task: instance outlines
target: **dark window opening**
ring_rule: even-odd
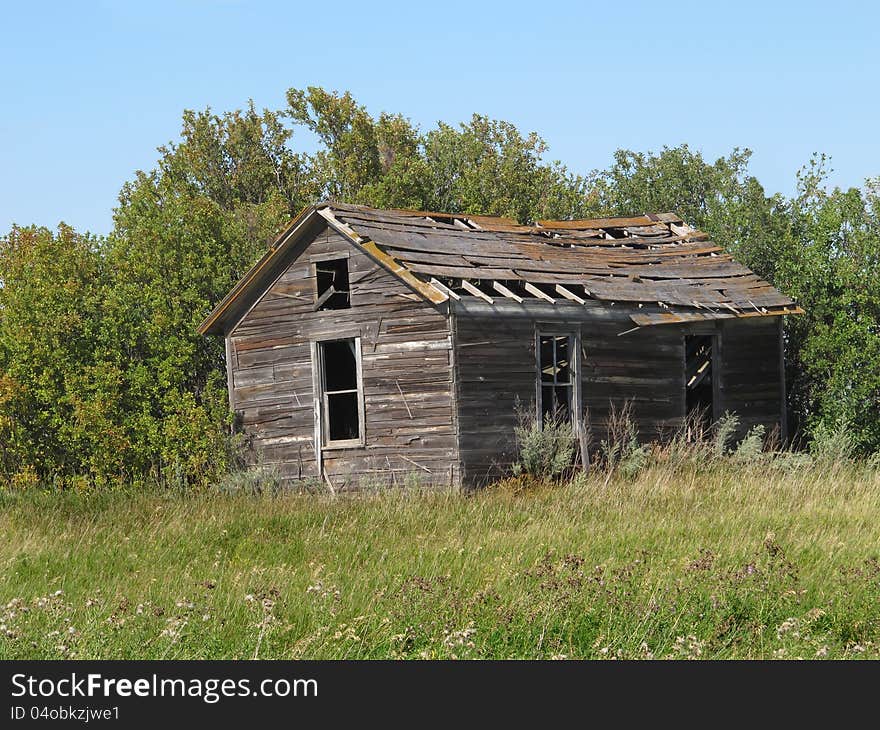
[[[685,335],[685,363],[686,409],[689,423],[705,432],[711,427],[714,417],[713,353],[714,337],[710,335]]]
[[[345,339],[319,343],[321,361],[324,432],[325,443],[360,439],[360,393],[355,339]]]
[[[357,393],[344,393],[328,394],[328,403],[327,407],[328,419],[328,431],[329,441],[353,440],[359,438],[359,427]]]
[[[573,338],[568,335],[540,335],[538,339],[540,380],[540,411],[542,423],[549,418],[560,422],[571,421],[573,410],[574,377],[571,362]]]
[[[315,263],[317,289],[316,310],[330,310],[350,308],[350,290],[349,285],[348,262],[346,258],[321,261]]]

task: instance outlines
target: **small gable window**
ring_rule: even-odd
[[[340,258],[315,262],[315,273],[317,286],[315,310],[333,310],[350,308],[350,294],[348,264],[348,258]]]

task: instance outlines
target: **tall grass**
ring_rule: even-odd
[[[643,465],[632,475],[595,469],[560,485],[540,486],[526,478],[512,479],[468,497],[455,493],[389,491],[335,498],[329,495],[132,493],[82,495],[36,492],[0,493],[0,658],[498,658],[713,658],[880,657],[880,476],[870,464],[826,458],[789,463],[781,455],[719,456],[710,444],[696,448],[674,445],[647,450]]]

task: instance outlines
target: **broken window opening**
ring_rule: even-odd
[[[686,411],[689,424],[705,433],[709,430],[715,418],[713,356],[715,335],[685,335],[685,365]]]
[[[350,307],[350,294],[348,264],[347,258],[329,260],[315,262],[316,281],[317,285],[316,310],[336,310]]]
[[[318,342],[321,370],[323,439],[326,446],[339,442],[362,442],[361,383],[358,362],[358,343],[355,338]]]
[[[559,422],[569,422],[573,420],[575,397],[575,377],[571,359],[576,341],[572,335],[560,335],[538,334],[539,381],[538,385],[539,403],[539,412],[542,424],[549,419]]]

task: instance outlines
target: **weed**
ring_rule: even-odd
[[[571,470],[574,461],[576,441],[573,429],[569,422],[547,416],[542,424],[537,421],[535,417],[526,411],[520,410],[518,414],[518,424],[514,430],[518,449],[518,460],[513,466],[514,476],[522,474],[540,480],[556,480]]]

